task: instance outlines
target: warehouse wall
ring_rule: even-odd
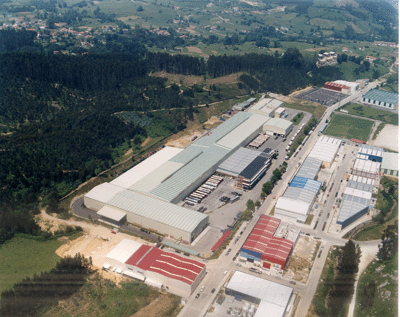
[[[93,210],[98,211],[105,206],[105,203],[98,201],[88,197],[84,196],[84,205],[88,208]]]
[[[182,297],[188,297],[190,296],[192,291],[191,289],[191,285],[188,284],[181,281],[170,278],[155,272],[150,271],[146,271],[146,279],[148,278],[152,280],[156,281],[162,284],[165,289],[169,292]]]

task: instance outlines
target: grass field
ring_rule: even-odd
[[[398,316],[398,281],[397,283],[398,256],[394,257],[396,258],[382,262],[374,261],[370,263],[365,271],[361,275],[357,289],[357,297],[356,302],[359,304],[363,295],[363,291],[369,282],[374,281],[375,283],[376,289],[373,296],[374,297],[372,307],[366,308],[363,309],[360,305],[355,305],[354,316],[357,317],[388,316]],[[379,274],[376,273],[378,268]]]
[[[43,271],[48,271],[54,267],[60,258],[54,253],[56,249],[64,243],[57,240],[51,240],[43,242],[19,237],[15,237],[0,246],[0,292],[1,292],[10,288],[17,282],[28,276],[32,276]]]
[[[361,67],[354,62],[348,61],[344,63],[341,63],[339,66],[340,70],[343,74],[343,80],[352,81],[354,81],[360,78],[370,79],[371,81],[373,78],[373,74],[374,70],[377,70],[381,76],[389,72],[389,68],[379,65],[376,66],[378,67],[371,66],[368,72],[360,72],[358,76],[354,72],[355,69]]]
[[[371,130],[373,125],[373,121],[348,116],[344,115],[332,114],[331,120],[327,128],[324,133],[326,135],[334,136],[347,139],[355,138],[360,140],[367,141]]]
[[[311,113],[318,120],[321,118],[326,109],[327,108],[319,104],[314,104],[306,102],[307,101],[303,101],[301,102],[297,102],[289,103],[285,102],[283,106],[289,108],[303,111]]]
[[[371,107],[359,105],[359,104],[352,103],[348,103],[342,107],[340,108],[347,110],[350,114],[377,120],[394,125],[398,125],[399,115],[396,113]]]

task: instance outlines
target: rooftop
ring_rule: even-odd
[[[325,136],[321,136],[316,143],[309,154],[308,157],[317,159],[323,161],[328,162],[332,162],[335,157],[341,143],[341,140],[334,138]]]
[[[382,165],[381,168],[384,169],[393,170],[397,170],[399,169],[398,164],[398,153],[384,152],[383,155]]]
[[[277,201],[275,208],[277,209],[281,209],[290,211],[299,214],[303,215],[307,215],[310,204],[307,203],[302,201],[298,201],[290,198],[284,197],[280,197]]]
[[[105,256],[106,258],[110,258],[122,263],[125,263],[132,255],[134,253],[143,245],[135,241],[127,239],[123,239],[118,245]]]
[[[309,157],[307,157],[303,162],[296,175],[296,176],[301,177],[303,177],[311,179],[315,179],[320,169],[322,162],[320,159]]]
[[[372,89],[374,90],[370,90],[367,94],[363,95],[363,98],[384,102],[394,104],[398,104],[398,95],[397,93],[389,92],[382,90],[376,89]]]
[[[261,152],[241,147],[224,161],[218,168],[217,171],[231,175],[236,177],[252,162],[263,152]]]

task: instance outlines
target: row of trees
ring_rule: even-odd
[[[86,258],[82,255],[78,253],[73,257],[69,256],[62,258],[50,272],[43,272],[32,277],[25,277],[22,281],[15,284],[12,288],[1,293],[0,306],[0,315],[5,317],[12,316],[38,316],[40,312],[43,308],[52,306],[76,293],[85,283],[91,273],[90,266],[92,263],[92,258]]]

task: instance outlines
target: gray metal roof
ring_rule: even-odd
[[[363,96],[363,98],[384,102],[394,104],[398,104],[398,94],[381,90],[377,89],[373,89]]]
[[[296,176],[303,177],[311,179],[315,179],[320,169],[322,162],[322,161],[316,158],[308,157],[307,157],[298,171],[296,175]]]
[[[218,141],[217,144],[224,146],[230,149],[237,148],[243,142],[252,134],[258,130],[261,130],[263,124],[269,120],[269,118],[265,116],[257,114],[252,114],[249,118],[236,127],[236,128],[232,130]]]
[[[198,226],[201,221],[208,218],[208,216],[164,201],[159,199],[128,190],[123,191],[118,193],[107,202],[108,205],[142,216],[163,224],[180,229],[187,232],[191,232]]]
[[[200,146],[206,146],[206,147],[210,146],[222,138],[227,134],[249,118],[253,114],[245,112],[240,112],[235,115],[228,120],[224,122],[220,125],[193,143],[193,145]]]
[[[199,155],[205,150],[203,149],[205,148],[192,145],[189,146],[181,152],[176,155],[169,160],[169,161],[186,164]]]
[[[347,188],[348,187],[364,191],[371,192],[372,194],[373,188],[373,184],[372,184],[357,182],[353,180],[349,180],[347,184]]]
[[[337,219],[337,223],[341,224],[348,219],[354,215],[360,212],[369,206],[370,200],[369,200],[355,196],[344,194],[342,200],[342,205],[340,209],[339,215]]]
[[[308,204],[311,204],[315,198],[316,194],[313,192],[303,188],[289,186],[286,190],[283,196],[283,197],[293,199],[293,200],[302,201]]]
[[[210,171],[213,173],[213,169],[227,157],[230,151],[221,147],[216,145],[213,145],[204,150],[202,154],[198,156],[183,167],[170,177],[164,181],[150,192],[152,194],[168,201],[172,201],[182,192],[188,187],[202,177],[206,173]]]
[[[256,151],[241,147],[229,157],[218,167],[217,171],[219,172],[228,174],[237,177],[255,158],[259,156],[262,152]]]

